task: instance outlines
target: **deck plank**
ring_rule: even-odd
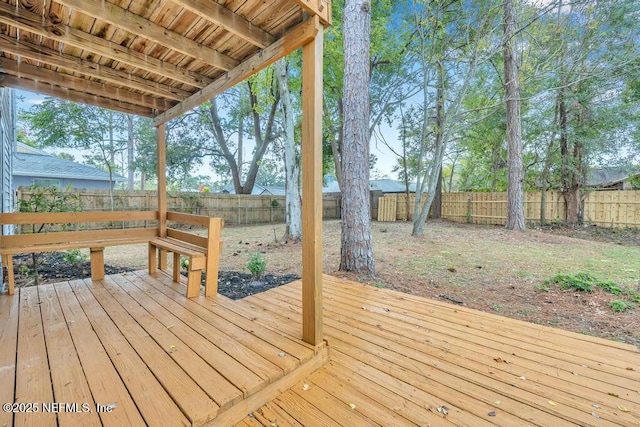
[[[12,295],[0,295],[0,344],[0,382],[0,403],[14,403],[16,362],[18,338],[19,306],[20,300],[20,288],[18,288],[16,294]],[[0,411],[0,426],[13,427],[13,414],[10,412]]]
[[[37,412],[16,412],[14,418],[14,426],[36,426],[55,425],[58,421],[55,413],[42,411],[41,404],[54,402],[49,369],[38,291],[36,287],[27,287],[20,290],[20,309],[18,331],[19,337],[17,349],[16,383],[15,403],[32,403],[38,407],[31,408]]]
[[[299,422],[272,401],[257,410],[253,412],[253,416],[265,426],[270,427],[277,426],[304,427]]]
[[[118,274],[104,278],[103,285],[142,327],[147,331],[162,348],[171,348],[170,355],[211,398],[222,408],[230,406],[242,398],[242,392],[221,375],[215,368],[216,362],[216,354],[211,349],[212,345],[203,337],[199,335],[179,319],[152,301],[136,288],[128,287],[126,292],[119,285],[122,278]]]
[[[178,426],[188,426],[192,424],[174,402],[167,392],[154,376],[150,369],[136,352],[114,323],[109,315],[88,289],[84,281],[70,282],[73,291],[110,358],[123,380],[147,424],[154,425],[168,424]]]
[[[601,406],[598,415],[613,422],[632,421],[631,416],[618,410],[617,405],[622,404],[634,409],[638,406],[630,401],[624,402],[620,399],[633,398],[638,395],[634,391],[612,386],[610,389],[620,397],[614,397],[601,390],[591,390],[573,385],[564,387],[564,391],[558,386],[565,386],[565,382],[551,376],[546,377],[546,384],[539,384],[542,377],[531,371],[506,372],[502,376],[495,368],[492,374],[487,375],[487,366],[494,362],[490,356],[474,364],[475,350],[464,349],[456,356],[457,343],[450,342],[445,351],[439,351],[433,349],[433,339],[429,337],[429,343],[420,344],[414,337],[416,329],[395,328],[388,319],[390,313],[385,312],[384,316],[379,316],[366,327],[362,327],[364,315],[361,307],[357,312],[352,308],[351,321],[344,331],[361,330],[368,330],[378,343],[384,345],[393,340],[393,344],[403,344],[407,347],[401,353],[417,359],[426,354],[440,358],[437,366],[469,383],[476,383],[490,389],[500,390],[500,384],[496,380],[502,381],[504,388],[515,383],[519,388],[509,394],[516,395],[521,402],[536,406],[536,396],[543,396],[552,401],[564,404],[561,416],[567,416],[571,413],[583,422],[591,421],[592,404],[596,402]],[[351,310],[341,304],[334,312],[346,315]],[[294,304],[293,298],[286,298],[283,304]],[[330,307],[330,301],[325,299],[325,308]],[[517,357],[510,355],[509,360],[516,361]],[[559,412],[560,408],[550,408],[555,412]],[[521,376],[525,377],[527,381],[519,381]],[[462,371],[456,367],[463,367],[466,369]],[[479,373],[487,378],[478,377]],[[328,325],[332,319],[326,319]],[[522,394],[526,390],[530,395]],[[538,407],[542,403],[538,398]],[[397,322],[403,326],[403,322]],[[364,321],[365,325],[370,322]]]
[[[91,294],[109,315],[114,324],[136,352],[192,424],[199,425],[215,417],[219,407],[189,376],[174,360],[169,353],[174,350],[169,346],[162,346],[153,339],[139,322],[145,323],[148,318],[144,316],[139,319],[130,316],[127,312],[100,283],[95,283],[86,278],[84,288],[80,288],[77,293],[86,295]]]
[[[222,317],[217,312],[217,299],[202,296],[187,298],[158,281],[143,280],[136,282],[137,286],[147,283],[146,291],[155,295],[162,294],[166,297],[159,297],[164,302],[172,301],[171,306],[178,306],[188,310],[206,322],[209,328],[214,330],[219,340],[224,339],[228,341],[220,341],[220,346],[248,367],[256,369],[256,373],[265,379],[274,379],[280,377],[283,372],[289,372],[299,365],[301,361],[310,359],[313,353],[301,346],[296,346],[296,353],[302,354],[300,360],[292,355],[285,358],[278,356],[283,350],[275,345],[260,338],[255,330],[249,333],[234,323],[235,319]]]
[[[110,412],[101,412],[100,417],[103,425],[122,426],[144,426],[145,423],[140,413],[121,378],[95,332],[76,297],[68,283],[58,283],[53,286],[61,305],[62,311],[74,344],[94,400],[101,405],[115,404],[117,406]]]
[[[196,332],[204,337],[207,341],[205,350],[216,360],[216,367],[225,378],[243,392],[245,396],[252,394],[264,387],[265,382],[268,383],[271,377],[263,373],[262,377],[250,368],[263,362],[269,367],[265,359],[256,355],[256,359],[252,360],[247,350],[234,354],[233,350],[241,347],[238,343],[224,345],[231,340],[193,312],[201,309],[206,314],[210,313],[196,304],[189,303],[188,299],[180,303],[161,293],[151,292],[150,296],[157,302],[165,307],[165,310],[171,313],[180,319]],[[282,369],[277,372],[282,376]],[[182,332],[188,333],[184,328]],[[260,370],[260,365],[255,369]],[[168,321],[163,315],[164,321]],[[248,363],[248,367],[242,362]],[[174,297],[179,299],[180,295]],[[188,310],[185,305],[190,306]]]
[[[229,304],[233,305],[236,302],[218,294],[215,298],[204,298],[202,297],[185,300],[195,302],[217,315],[222,321],[227,321],[241,329],[239,333],[243,336],[251,338],[252,340],[257,338],[277,348],[278,352],[283,351],[303,362],[310,359],[314,355],[315,351],[314,347],[307,344],[299,340],[292,340],[273,330],[265,327],[244,316],[238,314],[234,311],[227,308],[224,304]],[[183,285],[177,285],[169,280],[163,280],[162,276],[157,279],[139,272],[133,272],[145,282],[153,286],[160,292],[170,297],[180,304],[186,301],[176,298],[175,294],[184,297]],[[210,318],[201,310],[191,310],[196,314],[202,314],[206,320]],[[190,304],[185,304],[188,308],[193,306]]]
[[[67,412],[66,408],[58,413],[58,426],[98,426],[102,425],[81,364],[67,325],[58,299],[54,289],[53,285],[40,285],[38,289],[42,319],[46,342],[55,402],[79,405],[74,412]]]

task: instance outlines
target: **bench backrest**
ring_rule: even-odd
[[[206,237],[190,232],[171,227],[167,227],[167,237],[182,241],[199,247],[204,249],[209,253],[218,253],[221,237],[221,230],[224,224],[223,219],[175,212],[167,212],[166,220],[182,224],[204,227],[207,231]]]
[[[116,223],[121,224],[119,228],[105,229],[96,229],[69,231],[53,231],[41,233],[29,233],[0,236],[0,249],[7,250],[23,248],[27,249],[31,246],[56,245],[64,245],[75,246],[79,243],[95,243],[97,247],[101,241],[107,244],[114,241],[123,242],[140,242],[147,241],[157,236],[158,230],[157,226],[151,227],[139,227],[131,226],[131,222],[148,221],[158,221],[158,211],[109,211],[107,212],[80,212],[28,213],[6,213],[0,214],[0,225],[8,224],[19,225],[33,225],[50,224],[65,225],[64,229],[73,228],[95,228],[88,225],[94,223]]]

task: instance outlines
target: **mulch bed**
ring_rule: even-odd
[[[280,286],[301,278],[297,275],[289,274],[280,276],[268,274],[257,280],[250,274],[236,271],[219,271],[219,293],[229,298],[236,300]],[[48,252],[41,254],[38,271],[39,271],[39,284],[60,282],[91,277],[91,269],[90,262],[86,261],[75,264],[71,264],[64,259],[65,255],[63,252]],[[29,286],[34,284],[34,279],[31,273],[33,265],[31,254],[14,256],[14,266],[16,286]],[[132,268],[112,266],[105,263],[105,274],[117,274],[134,271]]]

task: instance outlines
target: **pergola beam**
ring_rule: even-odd
[[[118,85],[124,85],[137,90],[171,100],[181,101],[189,97],[191,93],[181,89],[152,81],[87,60],[64,54],[52,49],[22,40],[17,40],[9,36],[0,34],[0,42],[4,52],[34,61],[70,71]]]
[[[149,20],[103,0],[56,0],[56,2],[83,13],[111,24],[121,29],[140,36],[174,50],[202,61],[207,64],[226,71],[230,70],[238,65],[238,61],[213,49],[202,45],[190,39],[163,27]]]
[[[45,95],[60,98],[122,112],[142,116],[149,117],[153,117],[153,109],[102,97],[88,94],[57,86],[4,74],[0,74],[0,87],[11,87]]]
[[[204,19],[219,25],[231,33],[261,48],[265,48],[275,41],[275,37],[258,27],[253,25],[246,19],[214,1],[206,2],[199,0],[172,0],[172,1]]]
[[[331,9],[331,2],[326,0],[292,0],[297,4],[303,9],[309,13],[318,16],[323,25],[331,25],[332,16]]]
[[[304,22],[262,51],[257,53],[244,62],[189,98],[154,118],[154,122],[156,126],[179,116],[198,106],[237,84],[300,47],[312,41],[322,28],[317,17]]]
[[[97,82],[56,72],[51,70],[22,62],[18,63],[4,58],[0,58],[0,71],[14,76],[51,84],[70,89],[77,92],[83,92],[118,101],[150,108],[159,111],[165,111],[175,105],[175,103],[170,103],[163,99],[150,97],[124,89],[114,89]]]
[[[0,1],[0,22],[13,27],[102,56],[118,61],[133,67],[138,68],[199,88],[203,87],[211,83],[211,79],[201,75],[184,69],[137,51],[122,46],[118,44],[68,26],[54,23],[49,19],[21,8],[17,8],[6,3]]]

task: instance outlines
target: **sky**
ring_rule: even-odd
[[[376,174],[382,177],[386,176],[393,179],[397,178],[396,174],[391,171],[396,163],[396,156],[381,142],[377,142],[376,138],[372,138],[370,148],[371,153],[377,156],[378,160],[375,166]],[[44,102],[45,96],[16,89],[17,105],[17,110],[28,110],[33,106]],[[381,128],[382,133],[387,142],[393,145],[397,143],[397,138],[396,131],[384,124]],[[205,175],[215,177],[214,173],[208,165],[204,165],[193,172],[194,175]],[[76,157],[76,161],[82,162],[82,153],[78,151],[74,152],[67,150]],[[245,158],[251,154],[245,153]],[[246,149],[251,150],[248,146]]]

